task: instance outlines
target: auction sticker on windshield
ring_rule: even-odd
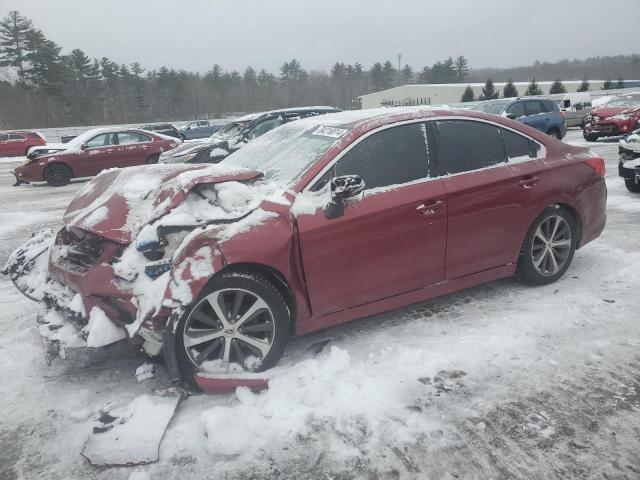
[[[348,129],[325,126],[320,126],[311,134],[313,135],[324,136],[334,138],[339,138],[349,131]]]

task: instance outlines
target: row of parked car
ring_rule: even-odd
[[[89,130],[63,144],[46,144],[43,136],[36,132],[16,132],[9,135],[20,135],[23,141],[14,143],[15,147],[5,152],[0,151],[0,155],[27,155],[27,162],[15,169],[16,185],[33,182],[45,181],[54,187],[68,184],[72,178],[93,176],[108,168],[158,163],[216,163],[254,139],[279,126],[298,119],[340,111],[332,107],[320,106],[282,109],[248,115],[234,120],[203,139],[182,140],[175,135],[169,123],[144,126],[140,128],[101,128]]]

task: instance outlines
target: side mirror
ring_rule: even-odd
[[[81,150],[86,150],[88,147],[88,145],[86,144],[82,144],[80,147]]]
[[[510,119],[515,120],[517,118],[515,114],[511,113],[507,113],[505,116]]]
[[[359,175],[345,175],[344,176],[334,177],[331,181],[330,187],[331,191],[331,200],[325,208],[325,216],[329,219],[337,218],[343,215],[344,211],[344,201],[348,199],[356,196],[363,192],[365,188],[365,182]]]

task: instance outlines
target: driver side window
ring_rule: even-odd
[[[377,132],[362,140],[343,156],[316,184],[312,190],[318,190],[333,177],[353,174],[358,175],[364,179],[366,190],[394,185],[399,185],[429,177],[429,154],[427,146],[427,135],[425,123],[416,123],[393,127]]]

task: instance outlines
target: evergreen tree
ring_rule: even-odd
[[[527,96],[531,96],[542,95],[543,93],[536,81],[534,77],[532,79],[526,90],[525,95]]]
[[[406,64],[401,71],[400,76],[401,80],[401,84],[409,84],[413,83],[413,78],[414,76],[412,67],[410,65]]]
[[[603,84],[602,89],[604,90],[608,90],[613,88],[612,82],[610,78],[608,78]]]
[[[452,57],[450,57],[444,61],[442,65],[444,78],[444,83],[455,83],[457,76],[456,68]]]
[[[32,22],[28,19],[20,15],[19,12],[14,10],[9,12],[0,22],[0,64],[13,66],[18,68],[18,74],[20,81],[25,82],[25,62],[28,51],[28,38],[33,30]]]
[[[499,98],[499,92],[496,91],[493,81],[489,78],[486,82],[482,90],[482,94],[477,98],[480,100],[488,100],[495,99]]]
[[[468,73],[468,62],[464,56],[458,56],[455,61],[456,80],[459,82],[463,81],[464,77],[466,77]]]
[[[248,86],[252,87],[257,85],[257,75],[255,71],[252,67],[247,67],[244,72],[243,75],[243,83]]]
[[[584,77],[580,85],[577,90],[579,92],[585,92],[589,91],[590,87],[589,81],[588,81],[586,77]]]
[[[418,82],[422,84],[426,84],[431,83],[431,68],[427,66],[425,66],[419,74],[418,77]]]
[[[624,80],[623,78],[619,78],[616,85],[616,88],[620,89],[625,88]]]
[[[562,94],[567,92],[566,87],[565,87],[560,79],[556,79],[551,85],[549,93],[552,94]]]
[[[468,85],[465,90],[461,98],[461,102],[473,102],[475,99],[475,97],[473,89]]]
[[[503,89],[503,97],[506,98],[514,98],[519,96],[519,95],[518,91],[511,78],[509,78]]]
[[[383,89],[387,89],[392,87],[394,85],[396,76],[396,70],[391,62],[387,60],[383,65],[382,68]]]
[[[47,39],[40,30],[31,30],[27,36],[27,40],[26,44],[28,51],[24,57],[25,61],[24,78],[32,85],[37,87],[49,93],[56,94],[60,93],[64,72],[65,65],[61,61],[60,54],[61,48],[52,41]]]

